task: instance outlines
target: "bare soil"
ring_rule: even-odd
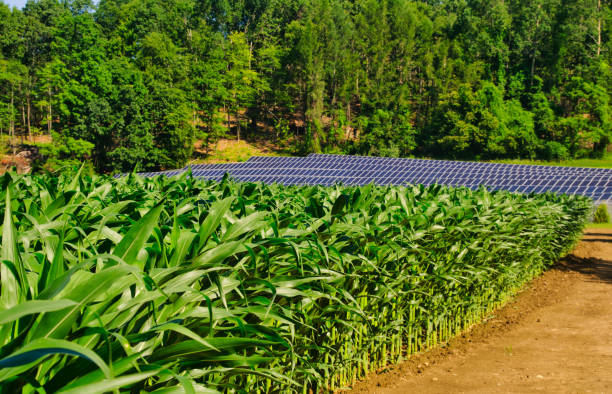
[[[558,264],[528,285],[513,301],[494,313],[487,321],[441,347],[413,357],[408,361],[373,374],[352,388],[359,393],[530,393],[535,392],[558,393],[612,393],[612,229],[594,229],[587,231],[575,250]]]
[[[47,144],[52,142],[51,136],[47,135],[34,135],[30,138],[25,136],[23,138],[19,137],[14,139],[16,155],[11,155],[12,148],[10,144],[10,140],[5,138],[0,144],[0,174],[3,174],[14,166],[19,174],[28,173],[31,169],[32,160],[38,155],[38,149],[35,144],[45,143]]]

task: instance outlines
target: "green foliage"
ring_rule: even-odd
[[[607,205],[605,204],[600,204],[597,208],[593,217],[593,223],[601,224],[606,223],[610,223],[610,216],[607,209]]]
[[[557,133],[564,142],[573,156],[581,157],[588,156],[602,157],[612,138],[612,110],[609,100],[609,95],[603,87],[588,82],[579,77],[575,77],[568,83],[566,96],[568,100],[562,102],[562,108],[566,115],[557,122]]]
[[[240,112],[242,108],[251,106],[259,87],[262,88],[258,74],[251,67],[252,57],[248,43],[243,33],[233,32],[228,38],[228,43],[229,47],[226,53],[227,72],[225,76],[225,80],[226,84],[225,89],[227,93],[225,100],[224,109],[235,116],[238,140],[240,140],[241,134],[241,130],[247,125]],[[228,123],[228,129],[232,127]]]
[[[533,115],[521,107],[520,103],[515,100],[505,101],[503,97],[503,93],[496,85],[487,82],[475,92],[470,86],[465,85],[460,87],[458,91],[452,93],[445,99],[447,103],[441,112],[439,121],[434,124],[439,129],[438,150],[439,154],[445,154],[451,157],[464,158],[469,158],[474,156],[482,158],[511,157],[533,157],[539,141],[534,131]]]
[[[43,158],[34,164],[49,171],[71,171],[75,167],[80,167],[83,163],[91,165],[91,158],[94,147],[93,143],[52,132],[52,142],[45,144],[39,144],[39,153]]]
[[[161,169],[182,166],[191,157],[194,140],[202,140],[209,150],[224,136],[278,138],[297,153],[338,152],[393,156],[431,156],[473,159],[569,159],[603,156],[611,140],[612,14],[609,2],[544,0],[440,1],[389,0],[259,0],[255,1],[147,0],[30,0],[22,11],[0,4],[0,133],[9,132],[12,140],[31,135],[35,126],[94,143],[93,162],[99,172]]]
[[[393,111],[387,111],[379,109],[375,111],[370,117],[364,117],[363,124],[363,135],[359,140],[358,152],[374,156],[403,157],[413,152],[416,146],[415,137],[415,131],[410,121],[409,113],[396,113]]]
[[[205,182],[188,177],[143,179],[133,175],[118,179],[95,175],[23,176],[10,172],[1,177],[0,212],[3,216],[0,285],[0,383],[6,392],[104,392],[117,389],[126,392],[231,392],[331,391],[402,357],[427,349],[462,332],[516,293],[520,287],[564,254],[578,238],[592,206],[586,197],[518,194],[436,186],[390,187],[288,187],[273,185]]]
[[[568,149],[562,144],[558,142],[554,141],[546,141],[540,150],[540,157],[545,160],[550,161],[558,161],[569,160],[570,156]]]

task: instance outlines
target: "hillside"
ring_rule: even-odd
[[[318,152],[403,157],[410,156],[470,160],[564,160],[601,158],[612,140],[611,96],[612,16],[609,2],[578,0],[415,1],[411,0],[301,0],[279,1],[114,0],[86,1],[29,0],[22,10],[0,4],[0,133],[15,142],[42,133],[54,139],[47,153],[47,167],[62,167],[67,162],[88,161],[100,173],[178,168],[192,159],[197,140],[211,147],[224,138],[242,140],[261,135],[267,140],[282,144],[295,154]]]

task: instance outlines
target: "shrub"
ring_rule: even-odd
[[[40,159],[34,163],[34,169],[40,169],[42,168],[48,171],[62,171],[66,169],[73,169],[80,166],[82,163],[86,163],[87,167],[91,168],[91,164],[90,159],[95,145],[82,139],[76,139],[56,132],[52,132],[52,143],[39,144]]]
[[[557,161],[568,160],[570,157],[569,153],[566,147],[560,143],[555,141],[548,141],[544,143],[540,150],[539,155],[542,159],[549,161]]]
[[[593,219],[593,223],[610,223],[610,216],[607,209],[607,205],[606,204],[603,204],[599,205],[595,212]]]

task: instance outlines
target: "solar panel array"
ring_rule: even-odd
[[[476,188],[483,185],[490,189],[525,193],[549,191],[568,194],[579,194],[588,196],[599,202],[612,203],[612,169],[522,165],[492,163],[370,157],[317,154],[312,154],[306,157],[253,157],[242,163],[220,164],[200,164],[191,166],[193,176],[218,181],[227,173],[238,181],[252,182],[279,183],[287,185],[332,185],[338,183],[346,185],[361,185],[372,183],[384,185],[431,184],[439,184]],[[160,175],[172,176],[186,171],[187,167],[180,170],[141,174],[145,176]]]

